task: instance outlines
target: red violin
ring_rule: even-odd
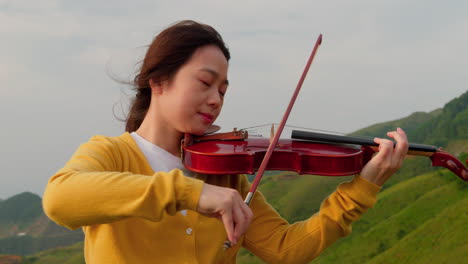
[[[293,171],[302,174],[307,174],[329,176],[342,176],[358,174],[375,152],[378,145],[370,139],[292,130],[292,139],[280,139],[276,145],[265,170]],[[248,133],[243,130],[236,130],[232,132],[215,134],[203,137],[186,137],[183,146],[183,162],[188,169],[199,173],[210,174],[254,174],[260,166],[270,142],[268,138],[248,138]],[[425,156],[431,158],[433,166],[446,167],[466,182],[468,179],[468,172],[465,166],[452,155],[434,146],[418,144],[409,144],[408,155]]]

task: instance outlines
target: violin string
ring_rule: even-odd
[[[249,131],[250,131],[250,129],[254,128],[258,128],[262,127],[271,126],[272,124],[273,123],[267,123],[269,124],[258,125],[245,128],[243,129]],[[275,125],[276,125],[278,124],[273,124]]]
[[[288,127],[292,127],[300,129],[305,129],[309,131],[316,132],[320,132],[330,134],[334,134],[340,136],[345,136],[345,134],[340,132],[332,131],[328,130],[314,129],[302,127],[294,126],[293,127],[292,125]],[[366,136],[353,135],[352,137],[355,138],[363,139],[368,140],[372,140],[376,137]]]
[[[273,124],[275,128],[279,126],[279,124],[277,123],[268,123],[270,124],[266,124],[249,127],[242,129],[247,131],[248,132],[250,136],[257,137],[262,137],[264,132],[265,133],[269,134],[269,129],[267,132],[266,129],[267,127],[271,127]],[[345,136],[345,134],[341,132],[339,132],[328,130],[310,128],[298,126],[290,125],[285,125],[285,128],[292,129],[298,129],[307,131],[316,132],[341,136]],[[354,136],[352,137],[357,138],[369,140],[373,140],[374,137],[366,136]],[[262,131],[260,131],[260,128],[264,128],[262,134]]]
[[[303,129],[308,131],[319,132],[330,134],[340,135],[344,135],[344,133],[328,130],[319,129],[311,128],[302,127],[298,126],[290,125],[286,125],[287,127],[292,128]]]
[[[344,135],[343,133],[334,131],[317,129],[304,127],[291,125],[285,125],[285,127],[292,128],[296,128],[305,130],[310,131],[314,131],[318,132],[319,131],[321,132],[335,134],[340,135]],[[259,131],[257,130],[252,130],[255,128],[260,128],[269,126],[274,125],[275,127],[280,125],[277,123],[269,123],[267,124],[248,127],[243,129],[249,131]]]
[[[246,130],[249,134],[250,136],[257,137],[261,137],[263,136],[262,133],[259,128],[263,128],[269,126],[271,126],[271,124],[266,124],[262,125],[259,125],[245,128],[242,130]]]
[[[292,128],[299,129],[309,131],[325,133],[329,134],[340,135],[345,135],[344,133],[328,130],[319,129],[304,127],[292,125],[287,125],[284,127],[294,129]],[[261,134],[261,132],[259,132],[259,128],[263,128],[270,127],[272,124],[276,127],[280,125],[277,123],[269,123],[267,124],[253,126],[245,128],[243,129],[249,132],[249,134],[253,134],[253,135],[257,134]],[[372,137],[358,136],[354,136],[357,137],[366,139],[370,139]]]

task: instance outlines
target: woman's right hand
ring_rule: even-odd
[[[205,183],[204,183],[197,210],[199,213],[209,217],[215,217],[222,221],[224,225],[229,241],[235,245],[240,237],[245,233],[253,217],[253,214],[249,206],[246,205],[238,191],[230,188],[221,187]]]

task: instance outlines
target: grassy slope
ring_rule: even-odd
[[[464,226],[468,220],[467,214],[460,212],[467,212],[468,206],[468,189],[446,169],[435,173],[428,173],[394,185],[382,191],[379,195],[378,204],[353,225],[353,233],[349,236],[338,241],[311,263],[415,263],[414,258],[427,260],[417,263],[428,263],[428,259],[457,259],[453,256],[459,257],[466,256],[467,230]],[[264,263],[244,250],[239,254],[238,263],[248,264]],[[292,183],[287,188],[299,183]],[[281,184],[281,188],[285,188],[285,184]],[[317,178],[315,177],[302,177],[306,178]],[[422,243],[420,237],[424,238]],[[321,194],[326,195],[327,191]],[[439,250],[434,250],[435,246]]]
[[[295,175],[289,172],[285,172],[264,178],[260,187],[260,191],[266,196],[268,200],[285,219],[292,222],[302,220],[308,217],[319,210],[320,205],[324,197],[326,197],[335,190],[337,185],[341,182],[349,180],[351,177],[340,177],[300,176]],[[286,176],[291,176],[295,177],[292,179],[282,179]],[[280,190],[287,190],[286,192]]]
[[[468,259],[468,239],[467,241],[468,232],[466,226],[468,219],[466,212],[468,211],[468,196],[463,199],[446,208],[436,216],[423,224],[398,243],[370,261],[368,263],[412,263],[416,264],[421,263],[461,263],[460,261]]]
[[[85,264],[83,252],[83,242],[80,242],[73,245],[73,246],[61,248],[53,249],[41,252],[31,256],[26,257],[21,264]]]
[[[390,254],[399,263],[415,263],[407,259],[399,258],[402,256],[398,248],[405,248],[406,256],[410,258],[420,258],[427,254],[440,258],[448,257],[451,252],[445,251],[435,252],[431,250],[432,246],[426,247],[418,242],[421,234],[428,240],[440,239],[438,232],[446,232],[445,227],[434,230],[431,224],[438,219],[448,223],[453,216],[454,208],[468,207],[468,188],[461,188],[459,182],[445,180],[443,175],[431,173],[403,182],[383,191],[379,196],[379,201],[375,207],[363,216],[362,220],[355,223],[352,235],[338,242],[323,253],[314,263],[367,263],[382,263],[382,258],[388,263]],[[458,250],[468,242],[463,237],[445,237],[440,243],[451,243],[454,250]],[[466,228],[458,223],[451,226],[452,231],[465,232]],[[459,217],[466,223],[467,217],[464,211],[458,211]]]
[[[66,245],[71,245],[83,239],[83,234],[81,230],[71,232],[70,230],[68,233],[57,236],[43,236],[35,237],[27,235],[25,236],[4,238],[0,239],[0,253],[5,254],[12,254],[25,256],[37,252],[53,248],[62,247]]]

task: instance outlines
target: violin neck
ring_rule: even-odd
[[[342,144],[351,144],[355,145],[368,146],[376,150],[378,144],[374,142],[374,140],[369,138],[357,137],[346,136],[336,135],[314,132],[294,130],[293,129],[291,137],[294,139],[299,139],[309,141],[322,142]],[[435,146],[419,144],[411,143],[410,142],[408,154],[411,155],[426,156],[430,156],[439,149]],[[396,144],[394,141],[394,145]]]

